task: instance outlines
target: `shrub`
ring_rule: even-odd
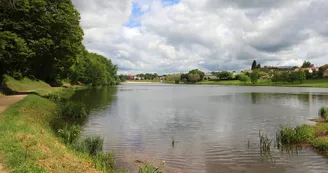
[[[57,111],[58,115],[63,117],[76,119],[80,119],[87,118],[89,113],[89,112],[84,104],[80,103],[77,103],[69,101],[64,101],[66,102],[62,102],[57,105]]]
[[[110,153],[99,152],[98,155],[97,155],[93,157],[93,161],[95,165],[95,168],[104,172],[109,172],[113,169],[114,169],[115,164],[115,160],[113,155],[114,154]]]
[[[71,125],[73,126],[68,127],[67,123],[65,127],[63,128],[65,129],[59,129],[57,133],[63,140],[65,144],[72,144],[80,135],[80,126],[76,125]]]
[[[256,84],[258,82],[259,76],[259,72],[257,71],[253,71],[250,75],[250,79],[252,83],[252,84]]]
[[[238,76],[239,81],[245,83],[249,82],[250,80],[250,79],[247,75],[241,74]]]
[[[320,150],[321,151],[328,151],[328,138],[316,138],[313,142],[314,147]]]
[[[320,109],[318,113],[320,118],[321,118],[326,121],[327,121],[328,115],[328,108],[327,107],[324,107],[320,108]]]
[[[103,147],[103,143],[104,139],[99,136],[93,136],[91,137],[87,137],[84,139],[77,142],[73,147],[78,151],[88,153],[89,155],[96,156],[101,152],[102,152]]]
[[[303,126],[298,126],[294,128],[280,126],[280,129],[277,134],[277,141],[279,141],[283,144],[293,144],[305,142],[309,142],[314,139],[315,133],[314,128],[308,125],[301,125]]]

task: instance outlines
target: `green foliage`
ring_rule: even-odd
[[[169,81],[174,81],[177,85],[179,83],[181,78],[181,74],[172,74],[170,75],[169,75],[165,78]]]
[[[195,83],[201,80],[201,78],[199,74],[188,74],[188,80]]]
[[[306,74],[303,70],[299,70],[298,73],[298,80],[301,82],[299,83],[303,83],[306,79]]]
[[[238,80],[244,83],[246,83],[250,81],[251,80],[247,75],[243,74],[239,74],[238,76]]]
[[[80,54],[78,58],[76,63],[70,68],[69,77],[71,80],[72,85],[78,83],[76,82],[81,82],[85,84],[90,84],[94,86],[101,85],[114,85],[119,84],[120,80],[121,79],[117,76],[117,72],[118,68],[117,65],[113,65],[110,59],[108,59],[101,55],[99,55],[95,53],[90,53],[86,51],[85,51],[81,54]]]
[[[315,129],[308,125],[301,125],[303,126],[298,126],[294,128],[281,126],[280,129],[277,134],[277,141],[281,142],[283,144],[295,144],[305,142],[310,142],[314,139]]]
[[[325,121],[327,121],[328,119],[328,108],[327,107],[324,107],[320,108],[320,109],[318,113],[319,117],[323,119]]]
[[[59,129],[57,133],[63,140],[65,144],[72,144],[80,135],[80,126],[76,125],[71,125],[73,126],[68,127],[67,123],[66,125],[63,129]]]
[[[102,152],[103,147],[103,143],[104,139],[99,136],[90,136],[92,137],[87,137],[84,139],[80,140],[73,145],[74,149],[81,152],[87,153],[92,156],[96,156],[101,152]]]
[[[190,70],[188,74],[188,76],[191,74],[195,74],[193,75],[198,74],[200,78],[201,79],[197,80],[198,82],[200,80],[201,81],[204,79],[205,75],[206,74],[198,69],[192,69],[194,70]],[[189,80],[189,77],[188,78]]]
[[[298,72],[292,72],[288,74],[288,82],[294,83],[295,81],[299,79],[299,75]]]
[[[257,66],[257,64],[256,60],[254,60],[251,67],[251,70],[255,70]]]
[[[118,76],[121,82],[124,82],[128,80],[128,75],[121,74]]]
[[[328,151],[328,138],[322,137],[320,138],[316,138],[313,142],[314,147],[320,150],[321,151]]]
[[[55,80],[59,77],[63,76],[74,62],[82,47],[83,32],[79,24],[80,17],[79,12],[75,10],[74,6],[71,1],[57,1],[35,0],[21,0],[17,1],[13,1],[14,5],[6,5],[6,1],[0,1],[0,16],[1,20],[0,33],[0,52],[5,58],[0,58],[1,63],[4,64],[4,72],[11,75],[15,72],[19,73],[23,76],[34,76],[42,80],[51,81]]]
[[[154,74],[148,73],[144,73],[146,74],[138,74],[135,76],[143,78],[146,80],[154,80],[154,79],[159,77],[157,73],[152,73]]]
[[[102,171],[106,173],[109,172],[115,172],[113,171],[115,164],[115,162],[114,157],[112,153],[99,152],[96,156],[93,157],[93,161],[95,165],[95,168]]]
[[[281,78],[281,73],[277,71],[275,71],[271,73],[271,81],[277,83]]]
[[[70,101],[66,101],[58,103],[57,108],[57,114],[62,117],[66,118],[77,119],[83,119],[87,118],[89,113],[88,110],[84,104],[80,103],[78,103]]]
[[[250,77],[252,84],[256,84],[258,82],[259,76],[259,72],[255,70],[250,74]]]
[[[301,67],[302,68],[308,68],[312,66],[313,64],[309,61],[304,61]]]
[[[218,77],[222,80],[231,80],[233,78],[233,74],[230,72],[225,71],[218,73],[218,74],[217,78]]]

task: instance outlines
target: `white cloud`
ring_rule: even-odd
[[[85,33],[84,43],[88,49],[102,53],[119,65],[120,71],[133,73],[146,72],[156,72],[160,73],[188,71],[192,68],[199,68],[206,71],[219,70],[239,70],[249,67],[253,59],[265,65],[299,65],[305,60],[309,60],[316,64],[324,64],[328,59],[328,45],[327,41],[328,33],[328,10],[328,1],[322,0],[292,0],[288,1],[278,0],[265,0],[261,1],[255,0],[246,1],[242,0],[208,0],[204,1],[192,0],[182,0],[177,4],[164,7],[160,0],[113,0],[109,1],[105,0],[90,1],[86,0],[73,0],[82,17],[81,24]],[[127,23],[132,12],[132,3],[136,3],[143,13],[138,19],[141,27],[129,28],[123,25]]]

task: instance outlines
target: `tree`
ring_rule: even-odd
[[[259,72],[255,70],[250,74],[250,77],[252,84],[256,84],[258,82],[259,76]]]
[[[24,76],[34,76],[38,78],[49,82],[54,81],[60,78],[64,78],[70,68],[75,62],[79,54],[84,48],[82,44],[83,32],[79,24],[80,17],[79,12],[75,10],[74,6],[70,0],[63,0],[59,1],[51,0],[19,0],[15,1],[9,0],[4,1],[0,1],[0,18],[6,20],[1,20],[0,29],[1,54],[7,57],[1,60],[0,64],[4,64],[4,73],[12,74],[13,72],[20,73]],[[20,63],[15,63],[17,58],[21,59]]]
[[[254,60],[251,67],[251,70],[255,70],[257,66],[257,64],[256,60]]]
[[[256,69],[260,69],[261,68],[261,64],[257,64],[256,67]]]
[[[188,74],[184,73],[182,73],[180,79],[181,81],[186,82],[188,81]]]
[[[302,66],[300,67],[303,68],[308,68],[313,66],[313,64],[309,61],[304,61]]]
[[[299,70],[298,73],[298,80],[301,82],[299,83],[303,83],[306,79],[306,74],[303,70]]]
[[[191,74],[197,74],[201,77],[200,78],[199,80],[203,80],[204,76],[205,78],[205,73],[201,71],[198,69],[192,69],[194,70],[190,70],[188,74],[188,75]],[[189,80],[189,77],[188,78]]]
[[[231,80],[233,78],[233,74],[229,72],[225,71],[224,71],[220,73],[219,73],[217,77],[218,77],[222,80]]]
[[[188,80],[194,83],[195,83],[200,80],[201,80],[201,78],[199,74],[188,74]]]
[[[275,71],[271,74],[272,78],[271,76],[271,81],[277,83],[281,78],[281,73],[277,71]]]
[[[121,74],[118,76],[121,82],[124,82],[128,80],[128,75]]]
[[[242,82],[242,83],[246,83],[250,81],[250,79],[247,75],[243,74],[239,74],[238,76],[238,80]]]
[[[174,81],[177,85],[179,83],[181,78],[181,74],[170,74],[172,75],[168,75],[166,79],[169,81]]]
[[[280,76],[280,79],[279,80],[283,82],[288,82],[289,80],[290,75],[289,74],[288,72],[282,72]]]

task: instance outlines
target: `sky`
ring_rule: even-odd
[[[99,53],[112,60],[119,68],[119,73],[152,73],[156,72],[160,74],[168,73],[185,72],[195,68],[205,71],[237,71],[250,68],[253,60],[268,66],[300,66],[305,59],[317,65],[328,64],[328,0],[322,0],[92,0],[73,0],[73,3],[81,15],[81,25],[84,31],[84,44],[89,51]]]

